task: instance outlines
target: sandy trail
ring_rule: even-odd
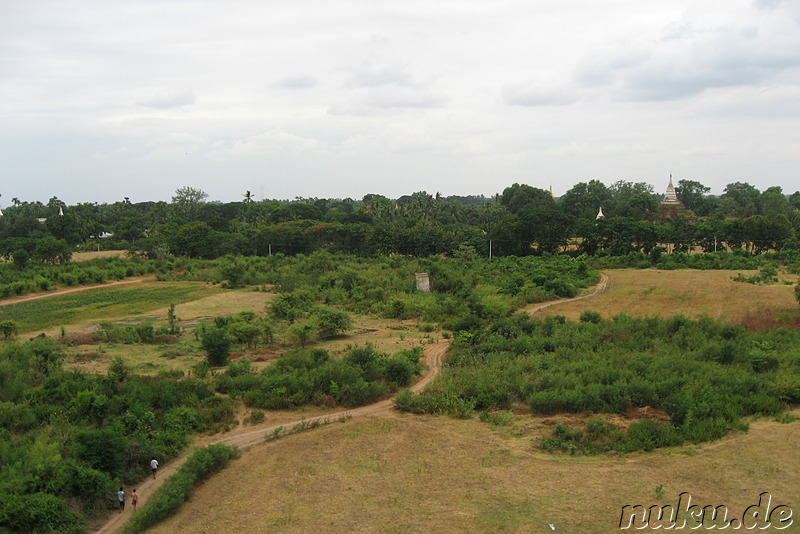
[[[554,306],[582,300],[594,297],[608,289],[609,281],[608,277],[605,273],[600,273],[601,279],[599,283],[594,287],[591,293],[571,298],[568,298],[532,305],[523,308],[521,310],[533,315],[544,309]]]
[[[279,428],[289,429],[298,424],[317,422],[333,422],[342,417],[360,417],[377,415],[388,412],[392,409],[394,399],[386,399],[376,403],[354,409],[342,410],[278,425],[264,425],[253,428],[240,428],[222,436],[216,436],[211,439],[196,440],[195,446],[215,444],[224,444],[246,449],[260,443],[265,442],[266,436]],[[439,343],[426,347],[425,354],[426,372],[420,380],[410,387],[413,392],[420,392],[441,370],[445,355],[450,345],[449,341],[440,341]],[[139,506],[144,506],[149,496],[186,461],[191,451],[187,451],[180,457],[159,469],[157,479],[149,478],[139,484],[136,488],[139,495]],[[605,291],[608,286],[608,277],[601,273],[601,281],[593,289],[591,293],[577,297],[533,305],[522,309],[532,315],[543,309],[556,305],[592,297]],[[102,527],[95,531],[96,534],[116,534],[122,532],[130,517],[131,508],[128,504],[124,513],[114,513]],[[128,495],[133,487],[125,489]]]

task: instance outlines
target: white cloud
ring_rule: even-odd
[[[150,97],[138,101],[137,105],[158,109],[169,109],[192,105],[196,103],[196,96],[192,90],[179,90],[181,91],[163,92],[157,93]]]
[[[578,64],[576,80],[586,87],[599,88],[606,87],[610,94],[619,99],[644,100],[660,100],[681,99],[696,96],[709,89],[763,84],[800,67],[800,28],[784,19],[777,6],[767,14],[760,16],[748,9],[744,13],[753,17],[719,25],[715,19],[704,21],[705,16],[692,20],[671,21],[665,25],[659,36],[643,36],[633,41],[609,44],[585,56]]]
[[[281,195],[319,196],[339,189],[357,197],[360,187],[378,192],[376,179],[401,195],[427,183],[454,194],[495,193],[517,180],[541,187],[596,178],[642,180],[651,175],[659,191],[665,168],[679,161],[696,180],[712,182],[743,180],[794,190],[800,108],[800,2],[793,0],[631,0],[588,1],[468,0],[457,2],[358,0],[189,1],[181,0],[54,3],[3,0],[0,29],[0,175],[16,177],[4,194],[28,199],[75,177],[67,201],[117,200],[114,177],[133,199],[184,186],[188,176],[208,192],[257,190],[265,168],[280,179]],[[273,183],[260,197],[279,191]]]
[[[273,130],[239,139],[220,141],[215,142],[207,154],[208,159],[217,161],[234,160],[238,158],[250,158],[282,154],[297,155],[304,153],[316,151],[324,148],[317,140],[296,135],[280,130]]]
[[[289,75],[271,84],[274,87],[293,90],[296,89],[306,89],[315,87],[319,85],[319,81],[314,77],[310,75]]]
[[[505,85],[502,90],[502,102],[508,105],[521,106],[558,106],[567,105],[576,102],[579,98],[578,94],[572,87],[565,83],[554,83],[548,80],[537,80],[523,83]]]

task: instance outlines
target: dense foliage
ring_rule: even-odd
[[[558,199],[547,191],[524,184],[513,184],[495,196],[444,197],[421,191],[395,199],[376,194],[365,195],[361,200],[298,198],[293,201],[257,200],[247,193],[242,202],[208,202],[206,193],[190,187],[180,188],[170,202],[131,202],[127,199],[111,204],[82,203],[71,207],[54,197],[45,204],[14,199],[0,218],[0,254],[22,269],[29,263],[57,263],[68,261],[74,247],[127,249],[152,258],[164,258],[168,254],[197,258],[215,258],[230,254],[266,256],[278,252],[291,255],[321,250],[368,256],[394,253],[417,256],[454,253],[461,246],[471,246],[482,256],[525,255],[564,251],[570,243],[578,253],[623,255],[633,251],[650,254],[661,245],[681,252],[700,246],[706,251],[742,248],[757,253],[772,250],[797,250],[800,245],[800,191],[787,196],[779,186],[762,191],[745,182],[730,183],[719,197],[708,195],[709,189],[694,180],[679,180],[676,193],[689,211],[669,220],[660,216],[659,201],[663,198],[649,184],[620,181],[608,186],[596,180],[576,184]],[[606,218],[595,220],[601,207]]]
[[[100,513],[113,506],[116,487],[136,482],[148,473],[148,461],[154,457],[164,462],[176,456],[187,444],[189,433],[220,427],[233,421],[233,401],[217,396],[201,379],[170,376],[144,377],[130,374],[122,361],[115,362],[105,377],[65,371],[61,368],[61,348],[51,339],[37,339],[26,343],[4,343],[0,349],[0,490],[0,532],[82,532],[82,515]],[[67,500],[78,507],[67,510]]]
[[[241,397],[247,406],[265,409],[278,409],[295,407],[306,404],[356,406],[375,402],[386,394],[410,383],[412,376],[419,374],[422,368],[420,361],[421,349],[401,351],[391,356],[377,352],[372,346],[354,348],[341,360],[331,359],[326,351],[320,349],[291,351],[258,373],[253,370],[248,362],[230,364],[224,373],[217,375],[215,379],[217,391],[235,398]]]
[[[405,392],[396,400],[400,410],[468,416],[476,409],[507,408],[524,403],[535,413],[587,412],[623,414],[631,408],[649,407],[665,411],[670,417],[670,428],[652,422],[631,427],[627,437],[619,438],[619,449],[626,450],[679,443],[684,440],[696,442],[722,437],[730,427],[741,426],[741,417],[757,414],[778,414],[786,403],[800,403],[800,331],[783,329],[754,333],[737,326],[721,324],[709,319],[691,320],[679,315],[668,319],[654,318],[637,319],[622,314],[606,321],[593,314],[585,314],[577,324],[556,316],[541,320],[521,315],[493,322],[487,329],[480,326],[456,332],[456,342],[448,358],[448,367],[420,396]],[[595,434],[609,436],[596,427]]]
[[[416,259],[399,256],[375,258],[361,258],[350,255],[321,252],[290,257],[248,258],[249,267],[245,276],[252,277],[249,282],[272,284],[278,293],[271,306],[271,312],[275,318],[292,322],[311,316],[326,315],[315,304],[342,307],[352,312],[401,319],[415,317],[430,321],[447,321],[470,315],[488,319],[504,317],[525,304],[575,296],[580,290],[599,280],[599,274],[581,260],[563,256],[515,257],[496,258],[490,261],[479,257],[470,249],[461,249],[453,258],[433,257]],[[435,290],[429,294],[416,291],[415,272],[427,272]]]

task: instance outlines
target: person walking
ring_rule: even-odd
[[[153,458],[150,463],[151,471],[152,469],[153,479],[157,478],[156,477],[156,473],[158,469],[159,464],[155,458]]]
[[[136,510],[136,509],[138,502],[138,497],[139,497],[136,489],[133,489],[133,490],[130,497],[131,497],[131,503],[134,510]]]
[[[120,513],[124,512],[125,502],[125,493],[123,489],[123,487],[120,487],[118,492],[117,493],[118,500]]]

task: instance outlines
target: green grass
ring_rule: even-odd
[[[12,320],[17,324],[19,332],[31,332],[87,320],[106,320],[114,318],[140,315],[169,305],[192,301],[219,291],[204,284],[192,283],[155,282],[139,285],[135,287],[123,286],[93,289],[80,292],[0,306],[0,321]]]

